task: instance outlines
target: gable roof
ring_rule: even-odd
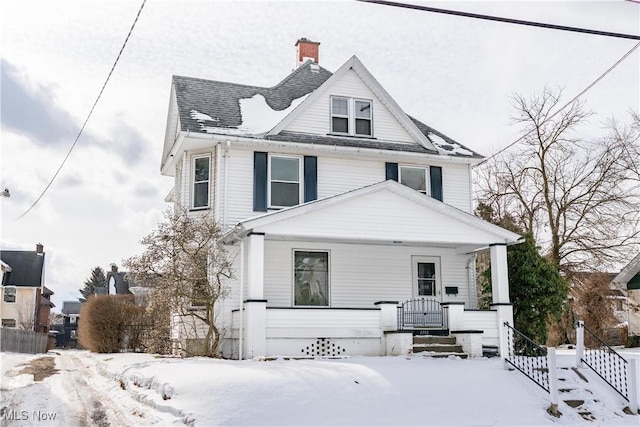
[[[175,105],[169,109],[176,108],[179,119],[179,131],[193,133],[225,135],[293,142],[390,150],[443,155],[480,159],[482,156],[414,118],[407,115],[359,60],[354,55],[334,74],[309,60],[294,71],[278,84],[269,88],[179,76],[173,76],[173,93],[175,97]],[[285,131],[285,127],[294,120],[304,109],[304,104],[310,104],[337,80],[352,69],[379,99],[402,127],[417,140],[418,144],[396,144],[365,138],[314,135]],[[265,128],[255,132],[246,125],[247,117],[243,117],[243,111],[256,113],[256,104],[262,102],[274,112],[281,112],[282,116]],[[164,164],[176,140],[166,135],[162,163]],[[269,111],[260,111],[264,114]]]
[[[620,272],[612,281],[613,284],[625,287],[634,277],[640,273],[640,252],[636,257],[631,260]]]
[[[6,265],[10,266],[10,270],[5,272],[4,284],[14,286],[39,287],[43,284],[44,264],[44,253],[39,254],[35,251],[0,250],[0,258]]]
[[[265,233],[267,237],[274,236],[296,239],[355,242],[366,241],[378,244],[414,244],[458,248],[466,253],[494,244],[519,244],[520,236],[393,181],[388,180],[352,191],[254,217],[241,222],[223,236],[223,240],[228,243],[236,242],[252,232]]]

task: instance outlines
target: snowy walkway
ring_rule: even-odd
[[[56,354],[32,356],[1,353],[2,375],[2,395],[0,407],[5,408],[3,426],[52,425],[190,425],[203,426],[226,425],[391,425],[454,425],[459,426],[512,425],[640,425],[640,417],[623,414],[624,401],[596,378],[589,377],[589,386],[572,388],[571,398],[584,401],[579,411],[561,402],[560,409],[564,416],[557,419],[545,413],[549,403],[549,395],[518,372],[501,369],[499,359],[433,359],[421,357],[360,357],[330,360],[225,361],[200,358],[185,359],[159,358],[144,354],[109,354],[97,355],[82,351],[63,351]],[[37,382],[18,364],[44,357],[53,357],[57,371]],[[37,410],[56,414],[56,420],[38,421],[32,418]],[[20,415],[22,410],[29,415],[29,422],[7,420],[7,414]],[[560,354],[559,366],[571,366],[573,356]],[[597,420],[589,422],[577,412],[590,412]],[[580,383],[572,377],[567,380],[576,386]],[[637,349],[630,357],[640,358]]]

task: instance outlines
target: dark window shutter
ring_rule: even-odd
[[[443,201],[442,173],[442,167],[432,166],[430,168],[430,177],[431,197],[432,197],[440,201]]]
[[[313,156],[304,156],[304,202],[312,201],[317,199],[317,157]]]
[[[396,163],[391,163],[387,162],[385,165],[386,173],[386,180],[391,180],[398,181],[398,164]]]
[[[253,204],[253,211],[266,212],[267,210],[267,188],[268,182],[267,167],[268,158],[266,152],[254,152],[254,175]]]

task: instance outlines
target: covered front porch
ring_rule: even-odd
[[[230,301],[226,304],[227,356],[237,358],[277,356],[300,357],[356,355],[399,355],[411,352],[413,332],[417,329],[438,329],[456,336],[470,356],[481,355],[483,344],[499,346],[501,354],[506,354],[506,340],[500,334],[502,322],[513,323],[508,288],[506,246],[518,241],[519,236],[430,198],[391,180],[355,191],[267,214],[245,221],[225,235],[225,242],[238,248],[236,283]],[[478,311],[475,284],[475,252],[490,247],[494,304],[490,310]],[[427,317],[429,311],[405,310],[409,300],[428,302],[439,309],[439,324],[419,324],[418,319]]]

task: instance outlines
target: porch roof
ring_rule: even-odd
[[[465,212],[427,196],[394,181],[388,180],[341,194],[254,217],[241,222],[223,236],[223,242],[233,243],[242,239],[251,233],[263,233],[267,240],[294,240],[399,245],[413,245],[457,248],[461,254],[481,249],[493,244],[514,244],[519,242],[520,236]]]

